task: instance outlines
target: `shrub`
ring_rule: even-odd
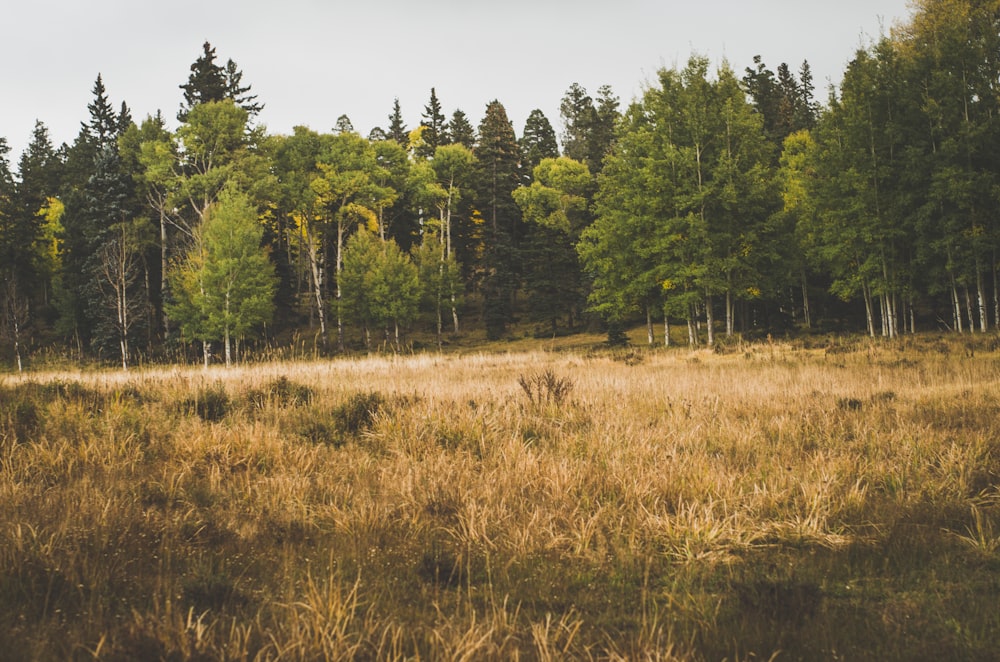
[[[519,376],[518,383],[527,396],[532,405],[539,405],[550,403],[561,406],[564,402],[573,388],[573,382],[567,378],[558,378],[552,370],[548,369],[540,373]]]
[[[262,389],[252,389],[246,392],[246,398],[251,405],[259,409],[265,408],[270,401],[280,407],[299,406],[306,405],[312,402],[314,394],[312,389],[304,385],[291,381],[285,376],[281,376],[265,385]]]
[[[366,393],[356,393],[352,395],[342,404],[332,412],[333,421],[338,431],[346,435],[354,436],[370,427],[374,418],[386,405],[386,399],[379,392],[370,392]]]
[[[185,399],[181,404],[182,412],[188,415],[195,413],[205,422],[217,422],[222,420],[228,412],[230,407],[230,399],[221,381],[214,384],[200,387],[193,398]]]

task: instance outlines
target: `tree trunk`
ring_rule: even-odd
[[[727,338],[732,336],[734,332],[734,315],[732,295],[731,287],[727,287],[725,303],[726,313],[726,334]]]
[[[866,309],[866,313],[868,332],[870,337],[875,337],[874,317],[873,304],[870,289],[865,281],[862,285],[863,296]]]
[[[953,275],[951,281],[951,290],[953,310],[954,327],[957,333],[962,334],[963,332],[963,323],[960,302],[956,284]]]
[[[697,346],[698,342],[693,312],[689,306],[687,321],[688,330],[689,346],[693,347]]]
[[[338,340],[338,351],[344,352],[344,336],[341,303],[342,296],[341,285],[342,256],[344,229],[342,220],[338,218],[337,235],[336,260],[336,276],[337,280],[335,293],[336,293],[337,320]]]
[[[648,344],[651,348],[655,342],[652,316],[651,312],[651,308],[648,304],[646,307],[646,318],[647,334]]]
[[[964,286],[964,295],[966,307],[967,317],[969,321],[969,327],[970,333],[975,333],[975,319],[973,316],[973,310],[970,293],[968,286]]]
[[[803,307],[803,322],[806,329],[811,329],[811,318],[810,305],[808,291],[807,274],[804,267],[801,271],[801,284]]]
[[[161,207],[160,214],[161,265],[161,289],[160,293],[161,311],[163,319],[164,339],[169,339],[170,335],[170,326],[169,319],[166,313],[164,304],[167,300],[168,296],[168,281],[167,276],[168,272],[167,225],[167,216]]]
[[[977,282],[976,286],[977,290],[977,296],[980,319],[980,327],[983,334],[987,333],[989,324],[988,318],[985,289],[983,275],[977,260],[976,273]]]
[[[210,358],[210,344],[208,340],[203,340],[203,348],[204,368],[208,370]]]
[[[670,344],[670,331],[669,318],[665,311],[664,314],[664,346],[669,348]]]
[[[1000,331],[1000,271],[998,267],[995,249],[994,251],[994,258],[992,264],[994,307],[994,319],[995,327]]]
[[[309,261],[317,315],[319,319],[321,339],[325,346],[327,336],[326,331],[325,308],[323,304],[322,281],[322,275],[320,271],[319,258],[320,256],[310,235],[307,234],[307,240],[309,245],[307,250]]]
[[[714,322],[712,300],[711,295],[706,293],[705,306],[706,304],[706,315],[707,337],[707,345],[710,347],[714,345]]]
[[[20,336],[19,323],[16,317],[13,321],[14,341],[14,349],[18,373],[23,372],[22,357],[21,357],[19,337]]]

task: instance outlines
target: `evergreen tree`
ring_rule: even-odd
[[[535,167],[539,165],[543,159],[559,157],[555,131],[541,110],[535,109],[528,116],[520,142],[522,154],[522,168],[525,172],[526,183],[530,184],[530,176]]]
[[[421,136],[422,140],[416,151],[416,155],[422,158],[431,158],[438,146],[449,144],[449,140],[446,119],[442,112],[441,105],[436,95],[435,88],[431,88],[431,93],[429,101],[425,107],[420,125],[423,129]]]
[[[335,133],[355,133],[354,127],[350,119],[346,114],[342,114],[337,119],[334,129]]]
[[[594,115],[594,123],[590,130],[588,156],[586,163],[595,177],[601,170],[605,156],[609,153],[614,143],[616,126],[620,116],[619,108],[620,100],[613,92],[611,87],[603,84],[598,90],[598,97]]]
[[[178,121],[186,122],[188,114],[194,107],[202,103],[217,102],[229,99],[246,111],[252,120],[263,109],[263,105],[256,102],[257,96],[248,94],[251,85],[242,86],[243,74],[232,59],[228,60],[225,67],[216,63],[216,50],[207,40],[203,46],[203,52],[190,67],[188,82],[180,86],[184,99],[177,116]]]
[[[99,73],[92,90],[95,99],[87,106],[90,116],[90,122],[81,125],[81,131],[91,138],[95,152],[109,146],[116,141],[120,131],[119,117],[115,112],[108,99],[101,75]],[[123,109],[127,114],[127,106],[123,105]]]
[[[400,104],[398,97],[394,99],[393,112],[388,116],[389,122],[387,133],[388,138],[395,141],[405,149],[409,149],[409,134],[402,117]]]
[[[527,236],[522,246],[525,288],[530,292],[527,303],[529,313],[535,320],[547,322],[552,333],[556,332],[561,318],[566,318],[569,326],[573,325],[584,302],[583,281],[574,246],[579,239],[580,233],[589,221],[588,200],[592,186],[592,179],[586,165],[564,157],[543,159],[534,170],[533,182],[514,191],[514,198],[521,209],[527,226]]]
[[[486,113],[478,129],[479,140],[475,152],[477,160],[477,207],[482,213],[486,228],[485,247],[481,278],[481,287],[484,300],[484,319],[488,337],[495,339],[501,336],[512,318],[512,302],[518,281],[517,243],[521,234],[521,214],[511,194],[520,182],[520,152],[514,131],[505,109],[498,100],[487,105]]]
[[[116,330],[104,314],[104,298],[100,290],[104,267],[101,251],[115,227],[132,221],[130,205],[133,195],[130,179],[122,172],[121,162],[117,149],[105,145],[95,157],[93,173],[82,190],[67,201],[65,217],[63,221],[65,231],[62,281],[67,295],[63,302],[61,327],[65,333],[72,334],[85,347],[91,346],[96,352],[118,349]]]
[[[466,115],[462,110],[458,109],[454,111],[451,119],[448,124],[447,131],[452,143],[461,144],[470,149],[475,148],[475,132]]]
[[[564,155],[580,162],[588,163],[591,151],[589,147],[589,134],[596,121],[597,112],[592,99],[587,93],[586,89],[577,83],[573,83],[564,95],[560,105],[560,114],[563,126],[562,141]]]
[[[11,266],[16,275],[21,294],[28,298],[34,311],[39,312],[45,309],[45,316],[50,323],[52,318],[47,309],[52,305],[53,281],[59,274],[59,255],[55,245],[61,230],[59,215],[63,204],[57,200],[63,177],[63,163],[54,149],[44,123],[36,122],[29,145],[20,157],[10,218],[11,228],[9,251],[2,262]]]

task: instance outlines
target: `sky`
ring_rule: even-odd
[[[416,127],[434,86],[446,116],[461,108],[476,127],[492,99],[503,103],[519,137],[530,111],[540,108],[560,133],[559,101],[573,82],[593,93],[608,83],[625,105],[640,94],[661,67],[683,67],[692,53],[707,56],[715,66],[726,60],[740,76],[758,54],[773,71],[783,61],[796,71],[803,60],[809,61],[820,100],[829,84],[837,84],[854,52],[909,16],[908,0],[842,0],[835,2],[792,0],[500,0],[424,0],[415,3],[402,0],[173,0],[164,3],[145,0],[1,0],[4,29],[0,44],[0,136],[8,140],[12,168],[30,139],[36,119],[46,123],[53,143],[72,142],[87,117],[94,81],[99,73],[116,108],[125,100],[137,122],[161,109],[172,129],[190,68],[206,40],[215,47],[219,65],[232,58],[265,107],[258,120],[271,133],[288,135],[297,124],[327,133],[345,113],[362,136],[376,126],[386,127],[396,97],[408,128]]]

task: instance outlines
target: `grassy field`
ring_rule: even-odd
[[[5,660],[639,659],[692,660],[807,659],[1000,660],[1000,354],[992,337],[975,346],[924,336],[891,344],[845,343],[816,349],[768,343],[713,352],[586,349],[410,356],[257,365],[227,370],[191,368],[47,373],[0,377],[0,656]]]

